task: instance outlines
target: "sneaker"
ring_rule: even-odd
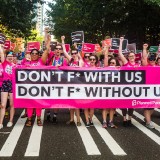
[[[50,114],[47,114],[47,121],[50,121],[51,119],[51,118]]]
[[[102,127],[105,128],[107,128],[107,123],[105,122],[104,121]]]
[[[42,118],[37,118],[37,125],[39,126],[43,126],[41,119]]]
[[[90,117],[89,120],[90,126],[94,126],[93,121],[90,120]]]
[[[77,126],[81,126],[81,122],[77,122]]]
[[[0,124],[0,129],[4,128],[3,127],[3,124]]]
[[[57,124],[57,122],[58,124],[57,117],[53,117],[53,124]]]
[[[115,128],[115,126],[113,122],[114,121],[110,121],[108,124],[109,127],[114,128]]]
[[[87,128],[90,127],[90,123],[88,122],[86,122],[86,126]]]
[[[146,127],[150,129],[154,129],[155,128],[152,123],[151,121],[148,125],[146,122]]]
[[[13,125],[13,123],[12,122],[8,122],[7,125],[7,127],[12,127]]]
[[[127,124],[127,121],[123,121],[123,126],[125,127],[129,126]]]
[[[74,121],[70,121],[70,120],[65,123],[68,125],[74,125],[75,124]],[[78,123],[78,122],[77,121],[77,123]]]

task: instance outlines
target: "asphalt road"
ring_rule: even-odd
[[[4,124],[4,128],[0,130],[0,160],[23,160],[21,159],[30,160],[88,160],[154,160],[158,160],[160,156],[160,110],[156,110],[153,115],[153,120],[156,129],[151,130],[146,128],[143,119],[143,110],[139,109],[134,112],[133,122],[133,126],[125,128],[122,124],[122,120],[121,111],[117,109],[117,117],[115,117],[115,123],[118,127],[117,129],[111,128],[103,129],[100,123],[102,123],[101,110],[95,110],[95,116],[93,120],[94,126],[87,128],[82,124],[81,128],[74,125],[67,126],[65,122],[69,120],[69,111],[64,109],[59,111],[58,118],[58,123],[59,124],[55,125],[51,122],[46,122],[46,117],[45,110],[43,110],[44,116],[44,123],[43,127],[39,127],[35,124],[31,127],[25,127],[26,119],[21,119],[20,116],[22,112],[22,109],[17,109],[14,121],[14,126],[10,128],[5,127],[8,120],[5,118]],[[83,112],[81,116],[83,122],[85,122]],[[33,117],[33,124],[35,119]]]

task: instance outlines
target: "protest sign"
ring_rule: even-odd
[[[134,43],[130,44],[128,44],[127,47],[127,51],[131,52],[129,51],[131,51],[135,53],[136,53],[136,44]]]
[[[83,43],[82,47],[82,51],[87,53],[91,53],[95,52],[95,44],[89,43]]]
[[[112,38],[111,47],[111,49],[116,50],[120,49],[119,48],[120,40],[119,38]],[[122,49],[123,51],[127,50],[128,40],[126,39],[124,39],[122,45]]]
[[[107,45],[111,46],[111,41],[112,43],[111,39],[106,39],[102,41],[102,47],[103,47]]]
[[[11,46],[11,41],[10,40],[6,40],[4,44],[4,49],[9,50],[10,50]]]
[[[0,44],[4,44],[6,39],[5,35],[1,33],[0,34]]]
[[[40,42],[28,42],[27,45],[27,52],[31,52],[32,49],[36,49],[39,50],[40,48]]]
[[[10,48],[13,52],[16,46],[16,44],[11,42],[11,48]]]
[[[160,67],[123,67],[119,68],[113,67],[108,67],[100,69],[92,68],[59,67],[59,69],[52,67],[47,67],[43,66],[43,67],[24,68],[19,67],[15,69],[13,77],[13,84],[14,106],[17,108],[37,108],[41,107],[44,108],[106,108],[114,108],[133,108],[152,108],[160,106],[160,76],[156,73],[160,73]]]
[[[68,53],[70,50],[70,44],[65,44],[66,52]]]
[[[54,42],[52,40],[50,44],[51,50],[52,51],[54,51],[56,47],[57,43],[58,42]],[[42,44],[42,50],[44,51],[46,47],[45,45],[45,41],[43,41]]]
[[[71,33],[72,43],[83,43],[84,41],[84,32],[82,31],[75,31],[77,32],[73,32]]]
[[[101,46],[99,44],[95,44],[95,52],[97,53],[102,51]]]
[[[158,46],[150,46],[149,51],[150,52],[157,53],[158,51]]]

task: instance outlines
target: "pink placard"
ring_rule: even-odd
[[[35,49],[39,50],[40,48],[40,42],[28,42],[27,45],[27,52],[29,52],[33,49]]]
[[[82,50],[83,52],[92,53],[95,51],[95,44],[89,43],[83,43],[82,48]]]
[[[7,50],[9,50],[11,47],[11,41],[10,40],[6,40],[4,44],[4,48]]]
[[[65,44],[66,52],[69,52],[70,50],[70,44]]]
[[[42,67],[28,68],[23,67],[19,67],[15,69],[13,79],[13,86],[14,104],[15,108],[40,108],[38,107],[47,108],[149,108],[160,107],[160,76],[156,73],[160,73],[160,67],[126,67],[116,68],[112,67],[100,68],[85,68],[65,67],[61,67],[58,69],[54,67],[46,67]]]

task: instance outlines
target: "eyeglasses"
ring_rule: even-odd
[[[91,61],[95,61],[97,59],[93,58],[88,59]]]
[[[37,55],[40,53],[37,52],[32,52],[31,55],[35,55],[33,54]]]
[[[62,48],[54,48],[57,50],[62,50]]]
[[[84,56],[84,58],[89,58],[91,56]]]
[[[77,54],[77,52],[72,52],[71,55]]]

